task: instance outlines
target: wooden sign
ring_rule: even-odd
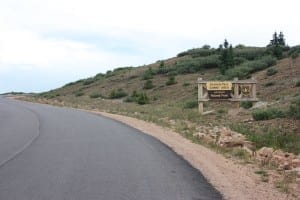
[[[227,81],[225,82],[208,82],[206,83],[206,87],[208,91],[222,91],[227,90],[231,91],[232,89],[232,82]]]
[[[200,113],[203,113],[203,103],[211,100],[220,101],[226,100],[227,101],[236,102],[238,106],[241,101],[253,101],[253,102],[257,101],[256,94],[256,81],[255,79],[247,80],[243,80],[239,81],[236,77],[233,81],[205,81],[201,79],[203,78],[198,78],[198,82],[197,80],[198,86],[198,108]]]
[[[227,99],[231,98],[231,91],[229,90],[214,90],[212,91],[208,91],[208,95],[210,99]]]

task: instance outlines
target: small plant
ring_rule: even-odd
[[[93,83],[94,81],[94,79],[93,78],[89,78],[83,81],[83,85],[89,85]]]
[[[146,93],[140,93],[139,95],[138,93],[137,99],[137,103],[141,105],[148,104],[149,103],[149,99]]]
[[[289,107],[289,110],[287,111],[287,115],[292,118],[296,119],[300,119],[300,98],[299,98],[294,101],[292,103]]]
[[[297,87],[300,87],[300,78],[299,81],[298,79],[295,86]]]
[[[221,108],[217,110],[217,113],[222,114],[229,112],[225,109],[223,108]]]
[[[152,79],[154,74],[151,67],[147,70],[146,70],[143,76],[143,80],[147,80]]]
[[[125,91],[124,92],[122,88],[117,89],[119,90],[112,90],[109,96],[109,98],[114,99],[122,98],[123,97],[127,96],[127,93]]]
[[[166,85],[172,85],[177,83],[175,80],[175,76],[170,76],[167,82],[166,81]]]
[[[296,59],[299,55],[299,53],[298,52],[294,52],[295,53],[292,53],[291,57],[293,58],[291,59]]]
[[[184,107],[186,109],[192,109],[198,107],[198,101],[196,100],[193,100],[185,102]]]
[[[75,94],[76,97],[83,96],[84,94],[85,93],[81,91],[77,91]]]
[[[263,86],[267,87],[275,85],[275,82],[274,81],[270,81],[268,82]]]
[[[269,109],[256,110],[253,112],[252,113],[253,118],[257,121],[263,120],[267,120],[277,118],[281,118],[285,117],[285,113],[282,111],[275,108],[267,108]]]
[[[143,88],[144,89],[151,89],[155,87],[153,84],[154,83],[150,80],[147,80],[144,85]]]
[[[269,176],[267,172],[263,170],[257,170],[259,171],[255,171],[255,173],[261,175],[261,180],[264,182],[268,182],[269,180]]]
[[[190,83],[189,82],[185,82],[181,85],[185,87],[186,87],[190,85]]]
[[[284,175],[283,179],[277,182],[276,183],[276,187],[280,189],[283,192],[288,193],[289,191],[290,184],[294,182],[295,181],[297,177],[297,173],[295,172],[289,172],[285,174]]]
[[[270,76],[275,75],[278,71],[278,70],[274,68],[270,68],[266,71],[266,75]]]
[[[97,93],[93,93],[89,95],[91,99],[92,98],[97,98],[101,97],[101,94]]]
[[[126,98],[125,101],[128,102],[135,102],[141,105],[147,104],[149,103],[149,99],[146,93],[139,93],[135,91],[134,90],[131,96]]]
[[[253,106],[253,102],[249,101],[242,101],[240,104],[240,106],[246,109],[248,109],[252,107]]]

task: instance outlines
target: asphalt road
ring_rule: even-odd
[[[193,168],[184,160],[163,144],[154,138],[118,122],[99,116],[77,110],[21,102],[0,98],[0,200],[203,200],[213,200],[222,199],[221,195],[207,182],[200,172]]]

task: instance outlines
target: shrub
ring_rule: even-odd
[[[295,52],[291,54],[291,58],[294,59],[296,59],[299,55],[299,53],[297,52]]]
[[[181,85],[185,87],[186,87],[190,85],[190,83],[189,82],[185,82]]]
[[[275,85],[275,82],[273,81],[269,81],[263,86],[267,87]]]
[[[241,48],[236,48],[234,49],[234,53],[236,57],[241,57],[247,60],[254,60],[259,58],[265,55],[266,48],[265,50],[265,48],[251,47],[245,47]]]
[[[278,70],[274,68],[270,68],[266,71],[266,75],[271,76],[277,73],[278,71]]]
[[[247,78],[250,74],[255,72],[261,70],[265,69],[275,64],[277,59],[271,56],[264,56],[258,60],[250,61],[245,62],[238,66],[231,68],[225,72],[225,75],[230,79],[237,77],[241,79]]]
[[[295,86],[297,87],[300,87],[300,78],[299,81],[298,79]]]
[[[197,57],[203,57],[208,56],[214,54],[215,54],[216,50],[214,49],[209,49],[211,48],[207,45],[204,45],[206,46],[203,46],[203,48],[197,48],[188,50],[184,52],[179,53],[177,56],[178,57],[182,57],[188,55],[189,55],[194,58]]]
[[[295,119],[300,119],[300,98],[297,98],[295,102],[291,102],[293,103],[291,104],[287,113],[289,117],[291,117]]]
[[[234,61],[235,65],[239,65],[247,61],[245,58],[241,57],[234,57]]]
[[[141,105],[147,104],[149,103],[149,99],[146,93],[139,93],[135,91],[134,90],[131,96],[126,98],[125,101],[128,102],[135,102]]]
[[[77,91],[75,94],[76,97],[83,96],[84,94],[85,93],[81,91]]]
[[[152,79],[154,74],[153,73],[152,68],[148,68],[150,69],[146,70],[143,76],[143,79],[146,80]]]
[[[141,105],[148,104],[149,103],[149,99],[146,93],[141,93],[137,95],[137,103]]]
[[[83,81],[83,85],[88,85],[92,84],[95,80],[93,78],[89,78]]]
[[[110,93],[109,98],[114,99],[122,98],[123,97],[127,96],[127,94],[124,90],[123,92],[123,89],[119,88],[118,90],[112,90]]]
[[[175,81],[175,77],[174,76],[170,76],[167,82],[166,81],[166,85],[172,85],[178,83]]]
[[[91,98],[97,98],[101,97],[101,94],[97,93],[93,93],[88,96]]]
[[[257,121],[263,120],[267,120],[277,118],[281,118],[285,117],[285,113],[283,111],[273,108],[267,108],[269,109],[256,110],[253,112],[252,113],[253,118]]]
[[[144,85],[143,88],[144,89],[150,89],[154,88],[153,82],[151,80],[147,80]]]
[[[183,107],[186,109],[190,109],[198,107],[198,101],[196,100],[192,100],[185,102],[185,103]]]
[[[253,102],[249,101],[242,101],[240,104],[240,106],[246,109],[248,109],[252,107],[253,106]]]

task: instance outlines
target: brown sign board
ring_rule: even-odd
[[[214,90],[212,91],[208,91],[208,95],[210,99],[227,99],[231,98],[231,90]]]

